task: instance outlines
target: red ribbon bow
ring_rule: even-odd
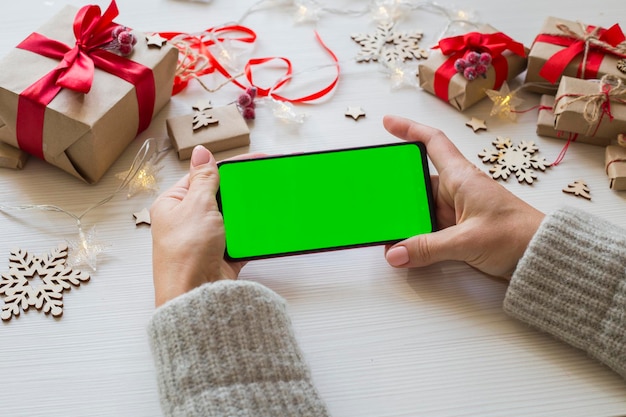
[[[155,96],[154,76],[151,69],[100,48],[111,41],[111,32],[117,25],[112,21],[119,14],[115,0],[112,0],[103,15],[99,6],[93,5],[85,6],[78,11],[73,24],[73,30],[76,40],[76,44],[72,47],[34,32],[16,47],[54,59],[62,60],[58,66],[26,89],[19,95],[16,129],[18,145],[21,149],[44,160],[43,150],[43,121],[46,107],[64,87],[85,94],[90,91],[96,67],[114,75],[134,85],[139,105],[139,132],[147,128],[152,118]]]
[[[523,57],[526,55],[524,45],[518,42],[501,32],[486,34],[475,32],[471,32],[464,35],[442,39],[433,49],[441,49],[442,53],[450,57],[435,71],[434,86],[435,94],[444,100],[449,102],[449,95],[448,91],[450,80],[457,72],[454,66],[456,60],[463,57],[468,51],[486,52],[490,53],[492,57],[492,65],[495,70],[496,77],[493,88],[500,88],[503,83],[506,79],[508,74],[508,64],[503,54],[504,50],[509,50],[515,54]]]
[[[546,61],[538,74],[551,83],[556,83],[567,67],[577,56],[588,50],[588,53],[586,62],[581,61],[578,71],[577,78],[586,78],[593,79],[597,77],[600,66],[605,54],[612,54],[626,59],[626,56],[602,47],[601,45],[604,44],[616,47],[621,43],[626,41],[626,37],[618,24],[615,24],[608,29],[597,28],[598,32],[597,43],[589,43],[582,38],[578,38],[565,35],[558,35],[540,34],[535,40],[535,42],[543,42],[565,47],[566,48],[556,53]],[[590,33],[597,29],[593,26],[587,26],[586,31]]]
[[[507,49],[520,56],[525,56],[525,50],[523,44],[516,42],[508,36],[500,32],[490,34],[486,34],[475,32],[471,32],[464,35],[442,39],[433,49],[439,48],[444,55],[458,54],[462,55],[468,51],[489,52],[493,57],[500,56]]]

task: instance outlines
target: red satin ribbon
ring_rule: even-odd
[[[253,58],[248,61],[244,69],[244,73],[250,85],[256,88],[258,97],[265,97],[270,96],[278,100],[294,103],[302,103],[315,100],[323,97],[334,89],[338,81],[340,69],[336,55],[325,44],[316,31],[315,36],[318,41],[334,61],[337,71],[337,75],[334,80],[322,89],[314,93],[298,98],[288,98],[274,93],[291,80],[293,73],[292,65],[289,59],[282,57],[275,57]],[[210,47],[228,39],[252,44],[256,39],[256,34],[248,27],[237,25],[219,28],[207,29],[206,34],[212,34],[216,36],[200,36],[176,32],[161,32],[161,36],[169,40],[177,39],[185,42],[187,47],[192,48],[209,60],[210,65],[196,72],[197,77],[217,71],[236,85],[244,90],[248,87],[236,80],[211,52]],[[277,61],[285,67],[285,74],[271,87],[262,87],[255,84],[254,79],[254,68]],[[177,77],[174,86],[173,94],[177,94],[187,86],[188,80]],[[244,36],[229,38],[225,35],[234,32],[241,32]],[[184,56],[185,51],[183,46],[179,46],[179,49]]]
[[[111,32],[117,25],[112,21],[119,14],[114,0],[103,14],[98,6],[92,5],[81,8],[75,17],[73,28],[77,43],[72,47],[34,32],[16,47],[51,58],[61,60],[58,66],[26,89],[19,95],[16,128],[17,144],[21,149],[44,160],[43,135],[44,119],[46,107],[62,89],[66,88],[85,94],[90,91],[96,67],[112,74],[134,85],[138,102],[139,114],[138,133],[147,128],[151,121],[154,109],[155,93],[154,75],[149,68],[100,48],[111,40]]]
[[[185,42],[185,46],[174,44],[180,51],[183,56],[186,54],[185,47],[189,47],[200,55],[208,58],[210,64],[199,70],[193,62],[188,68],[194,71],[196,76],[203,76],[218,71],[229,78],[231,78],[228,73],[214,57],[209,49],[210,47],[227,40],[253,44],[257,37],[255,32],[245,26],[239,25],[219,27],[207,29],[203,34],[198,35],[181,32],[160,32],[159,35],[170,41],[176,39]],[[187,87],[189,80],[177,75],[174,80],[173,95],[180,93]],[[245,88],[235,80],[232,81],[237,85]],[[239,33],[240,35],[232,37],[228,35]]]
[[[535,40],[535,42],[543,42],[565,47],[564,49],[556,53],[548,59],[538,74],[551,83],[556,83],[567,67],[578,55],[583,54],[587,46],[583,40],[565,36],[541,34]],[[589,49],[586,62],[581,62],[578,69],[577,78],[582,78],[593,79],[598,78],[599,69],[603,59],[606,54],[610,54],[615,55],[621,58],[626,58],[626,55],[619,54],[605,49],[593,44],[589,44]],[[622,42],[626,41],[626,38],[619,25],[615,24],[608,29],[599,28],[598,35],[598,40],[613,46],[617,46]],[[592,26],[586,26],[588,34],[596,28]],[[583,66],[585,70],[583,75]]]
[[[500,88],[508,76],[508,63],[502,52],[509,50],[515,54],[523,57],[526,55],[523,44],[515,41],[511,38],[501,32],[490,34],[484,34],[476,32],[472,32],[464,35],[443,39],[432,49],[441,49],[442,53],[450,57],[436,70],[434,78],[434,89],[437,96],[446,101],[449,101],[449,85],[451,78],[458,73],[454,67],[456,59],[463,58],[468,51],[486,52],[490,53],[492,57],[492,64],[494,68],[496,77],[493,88],[496,89]]]

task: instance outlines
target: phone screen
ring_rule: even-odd
[[[246,260],[338,249],[393,243],[415,235],[432,232],[435,226],[434,209],[425,145],[417,142],[402,142],[375,146],[219,162],[220,185],[217,197],[224,221],[226,241],[226,257],[232,260]]]

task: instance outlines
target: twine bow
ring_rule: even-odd
[[[575,97],[564,104],[564,108],[580,101],[584,101],[583,116],[588,123],[590,127],[587,135],[591,134],[591,129],[596,124],[596,131],[605,114],[611,121],[615,118],[611,112],[611,102],[616,102],[622,104],[626,104],[626,86],[621,78],[608,74],[600,79],[598,93],[580,95],[566,94],[558,98],[557,102],[564,97]]]

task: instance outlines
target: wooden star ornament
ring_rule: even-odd
[[[163,37],[159,34],[158,33],[154,33],[152,34],[146,34],[146,41],[148,46],[152,46],[160,48],[167,42],[167,39]]]
[[[472,117],[471,120],[467,121],[465,124],[466,126],[471,127],[474,132],[476,132],[480,130],[487,130],[487,127],[485,121],[481,119],[475,118],[477,117]]]
[[[361,117],[365,117],[366,115],[365,111],[360,107],[355,106],[351,106],[349,107],[348,107],[345,113],[346,118],[347,117],[351,117],[356,121]]]
[[[149,225],[151,224],[151,220],[149,211],[147,208],[143,208],[141,211],[133,213],[135,220],[136,225],[144,224]]]

